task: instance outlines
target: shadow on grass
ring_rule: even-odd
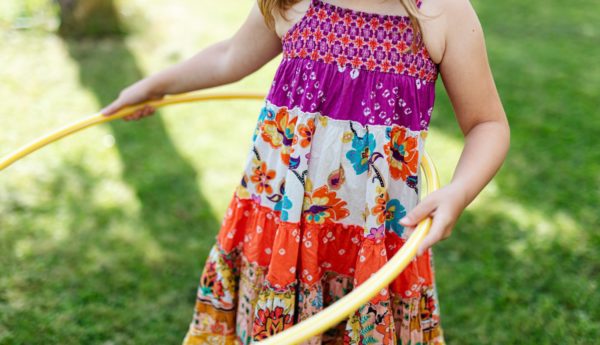
[[[192,314],[195,289],[200,267],[201,253],[207,250],[208,233],[214,233],[214,221],[195,214],[183,220],[171,215],[164,215],[163,224],[170,224],[170,228],[162,229],[148,225],[157,215],[149,219],[134,218],[127,210],[116,205],[112,206],[99,205],[93,201],[94,192],[103,181],[102,177],[79,164],[83,157],[67,159],[57,170],[46,172],[53,179],[43,182],[36,181],[35,190],[47,191],[48,201],[32,206],[20,198],[17,190],[9,191],[8,202],[3,205],[9,219],[18,220],[18,224],[3,224],[3,231],[0,235],[0,249],[7,249],[1,257],[2,275],[0,279],[0,344],[137,344],[180,343]],[[176,244],[172,235],[159,232],[172,232],[183,239]]]
[[[140,216],[142,224],[136,231],[146,235],[148,243],[153,243],[147,250],[164,253],[165,261],[154,262],[150,265],[139,257],[150,254],[132,251],[124,246],[111,245],[104,248],[115,248],[111,253],[106,253],[105,261],[117,260],[120,264],[103,271],[101,275],[87,276],[78,285],[93,294],[84,299],[69,300],[65,303],[79,308],[104,308],[109,316],[120,310],[122,318],[141,317],[137,320],[125,320],[119,327],[109,322],[97,322],[96,327],[118,327],[105,330],[115,336],[121,329],[124,334],[142,330],[146,335],[129,335],[138,339],[135,343],[154,343],[159,339],[164,342],[166,333],[172,338],[164,343],[176,343],[182,340],[192,315],[197,282],[206,254],[213,243],[220,224],[197,185],[197,172],[177,151],[167,133],[159,112],[154,116],[140,121],[128,122],[117,120],[107,123],[114,137],[123,168],[123,179],[134,191],[141,205]],[[141,78],[142,74],[132,54],[120,38],[101,40],[64,40],[72,59],[78,63],[81,83],[96,96],[100,104],[105,105],[111,102],[122,88]],[[86,227],[93,235],[80,232],[81,240],[74,238],[76,250],[84,250],[81,246],[109,240],[100,236],[107,220],[126,217],[118,210],[110,210],[107,215],[93,208],[85,209],[86,199],[90,196],[84,192],[80,195],[72,195],[68,207],[86,223],[92,222],[93,226]],[[169,329],[157,330],[150,319],[175,318]],[[121,303],[104,305],[105,299],[117,298]],[[57,192],[65,181],[56,180]],[[141,313],[131,311],[138,308],[147,312]],[[80,171],[78,176],[84,179],[85,173]],[[121,276],[126,277],[126,282],[119,281]],[[169,323],[159,322],[161,328]],[[83,339],[98,332],[90,332]],[[91,242],[86,236],[91,236],[95,239]],[[158,338],[151,341],[153,333]],[[81,228],[76,222],[72,227]],[[86,184],[94,181],[81,180]],[[116,309],[108,312],[109,306]],[[165,298],[169,299],[169,303],[164,303]],[[71,169],[80,169],[75,165]]]
[[[192,317],[197,285],[206,256],[215,239],[220,223],[198,185],[198,172],[177,150],[158,111],[154,116],[138,121],[115,120],[104,124],[114,137],[124,181],[140,203],[139,213],[132,212],[136,207],[107,206],[96,202],[99,185],[105,182],[100,174],[83,163],[85,157],[65,158],[57,170],[44,172],[45,181],[31,181],[42,202],[31,205],[23,194],[12,188],[2,199],[0,223],[0,344],[177,344],[182,341]],[[132,53],[120,38],[99,40],[63,40],[70,56],[78,64],[80,84],[97,98],[99,104],[105,105],[113,100],[121,89],[143,76]]]
[[[123,165],[123,178],[135,191],[142,204],[141,216],[146,222],[148,228],[168,246],[178,246],[185,240],[192,240],[205,231],[199,233],[199,229],[207,229],[215,233],[220,221],[216,220],[206,199],[198,189],[197,182],[197,173],[189,162],[182,157],[173,144],[167,133],[159,110],[154,116],[138,121],[115,120],[107,123],[111,130]],[[114,39],[100,41],[66,41],[71,56],[79,65],[81,84],[95,94],[100,104],[107,105],[115,99],[121,89],[143,77],[134,58],[122,41]]]

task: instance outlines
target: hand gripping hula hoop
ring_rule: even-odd
[[[352,314],[390,284],[415,257],[418,247],[430,229],[432,221],[431,217],[427,217],[420,222],[405,243],[388,262],[368,279],[342,298],[316,314],[258,343],[264,345],[297,344],[324,332]],[[0,160],[0,172],[18,160],[35,151],[57,140],[87,127],[121,118],[138,110],[147,105],[157,108],[172,104],[197,101],[247,99],[264,100],[265,94],[255,93],[239,92],[235,93],[189,93],[174,95],[168,95],[158,100],[145,101],[141,103],[124,107],[112,115],[108,116],[98,113],[64,126],[23,146]],[[440,183],[438,173],[435,165],[425,150],[420,163],[427,187],[427,193],[431,193],[439,188]]]

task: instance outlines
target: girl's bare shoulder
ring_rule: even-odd
[[[455,36],[464,32],[464,26],[469,26],[474,27],[480,25],[476,13],[469,0],[424,0],[420,10],[424,15],[429,16],[422,19],[421,24],[423,28],[423,39],[433,61],[439,64],[443,58],[450,37]]]
[[[273,10],[273,14],[275,26],[275,32],[280,38],[297,22],[304,16],[310,5],[311,0],[301,0],[296,3],[289,9],[285,13],[286,20],[277,10]]]

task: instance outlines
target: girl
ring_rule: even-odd
[[[349,292],[385,264],[405,242],[418,223],[427,216],[433,217],[432,227],[418,250],[418,256],[386,289],[337,326],[310,340],[310,344],[444,344],[433,266],[431,245],[449,237],[458,217],[497,172],[509,148],[509,126],[490,71],[481,24],[468,0],[391,0],[375,2],[328,0],[257,0],[237,34],[204,49],[190,59],[144,79],[123,90],[117,99],[102,111],[108,116],[123,106],[178,93],[226,84],[243,79],[282,52],[282,59],[259,115],[243,172],[201,275],[193,317],[183,344],[245,344],[265,338],[317,313]],[[466,142],[451,182],[419,202],[419,164],[433,108],[438,73],[442,78]],[[124,119],[139,119],[155,112],[150,106]]]

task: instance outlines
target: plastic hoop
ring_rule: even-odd
[[[390,284],[415,257],[418,247],[430,230],[432,219],[428,216],[419,223],[400,250],[380,269],[368,279],[342,298],[313,316],[283,331],[273,335],[257,343],[263,345],[297,344],[325,331],[352,314]],[[172,104],[197,101],[218,100],[249,99],[261,100],[265,99],[265,95],[260,93],[201,93],[189,93],[174,95],[169,95],[159,100],[152,100],[129,106],[124,107],[109,117],[98,113],[72,123],[34,140],[4,157],[0,161],[0,172],[4,169],[31,153],[59,139],[83,129],[98,124],[124,117],[140,109],[147,104],[157,108]],[[427,193],[431,193],[439,188],[439,176],[435,165],[425,150],[420,163],[426,181]]]
[[[146,101],[138,104],[124,107],[115,113],[109,116],[105,116],[99,112],[77,121],[73,122],[50,133],[34,140],[2,158],[0,161],[0,172],[18,160],[39,149],[59,139],[83,129],[102,123],[114,120],[128,115],[140,109],[147,104],[157,108],[172,104],[199,101],[226,99],[264,99],[265,95],[257,93],[209,93],[205,94],[199,93],[185,93],[187,94],[169,95],[159,100]]]

